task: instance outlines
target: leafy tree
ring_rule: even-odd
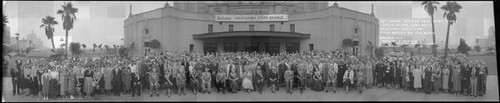
[[[352,39],[348,38],[347,38],[343,40],[342,43],[342,47],[350,47],[354,46],[354,43]]]
[[[477,45],[473,48],[478,52],[480,52],[481,51],[481,47],[478,45]]]
[[[460,43],[457,49],[458,49],[458,52],[461,53],[468,55],[468,51],[472,50],[471,49],[471,47],[469,47],[466,43],[464,39],[460,39]]]
[[[98,45],[94,43],[93,46],[93,52],[95,52],[95,48],[99,47],[97,46]]]
[[[78,43],[72,42],[70,45],[70,50],[73,55],[80,55],[81,53],[80,43]]]
[[[57,20],[56,22],[55,19],[55,18],[51,16],[46,16],[48,17],[42,18],[42,22],[43,24],[39,27],[44,27],[45,29],[45,33],[48,39],[50,39],[54,50],[55,48],[56,50],[54,42],[53,34],[55,30],[53,27],[53,26],[58,24]]]
[[[26,54],[30,54],[28,53],[35,49],[34,47],[27,47],[25,51]]]
[[[108,52],[109,54],[109,48],[111,48],[107,45],[104,46],[104,47],[107,53]]]
[[[58,14],[60,14],[63,22],[63,28],[66,32],[66,39],[65,44],[68,44],[68,34],[69,30],[73,29],[73,25],[76,20],[76,15],[74,14],[78,12],[78,9],[73,7],[73,5],[70,1],[69,3],[64,3],[64,5],[62,5],[62,9],[58,10],[57,13]],[[65,46],[65,50],[67,50],[68,46]]]
[[[102,52],[101,46],[102,48],[102,44],[99,44],[98,47]]]
[[[118,53],[120,57],[127,57],[129,53],[130,49],[125,47],[121,47],[118,49]]]
[[[86,47],[86,44],[81,44],[81,45],[83,49],[84,51]]]
[[[455,1],[448,1],[445,5],[440,8],[443,9],[445,11],[443,17],[445,17],[447,19],[448,23],[446,39],[445,45],[445,49],[444,58],[447,58],[448,54],[449,47],[448,49],[449,37],[450,27],[455,21],[456,23],[457,17],[455,13],[458,13],[461,8],[462,10],[462,6],[461,6]],[[446,62],[446,59],[444,59],[445,61],[443,62]]]

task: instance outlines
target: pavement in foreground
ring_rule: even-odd
[[[12,88],[11,79],[7,77],[3,77],[2,101],[11,102],[63,102],[96,101],[94,102],[102,101],[106,102],[117,101],[495,101],[499,101],[498,79],[496,74],[488,76],[487,93],[484,97],[478,97],[458,95],[454,95],[445,93],[433,94],[416,93],[407,91],[374,87],[375,88],[367,89],[361,94],[356,91],[352,91],[346,94],[343,89],[339,90],[335,93],[329,92],[330,93],[310,91],[310,89],[306,89],[301,95],[297,89],[292,95],[286,93],[286,91],[282,89],[274,94],[270,90],[269,88],[265,88],[263,94],[259,94],[258,92],[247,93],[243,92],[239,92],[235,94],[229,93],[224,94],[220,93],[214,93],[217,91],[213,90],[211,94],[199,94],[195,95],[191,92],[186,92],[187,95],[183,96],[173,95],[170,97],[165,96],[164,94],[159,97],[154,96],[150,98],[149,92],[145,91],[140,97],[128,95],[122,95],[119,97],[114,96],[100,95],[100,100],[90,99],[73,100],[60,98],[53,100],[39,100],[35,97],[31,96],[12,96]],[[29,90],[25,90],[26,93]]]

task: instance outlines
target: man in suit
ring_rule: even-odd
[[[19,79],[19,69],[17,68],[11,68],[10,72],[11,74],[13,89],[13,95],[16,95],[16,92],[19,96],[21,94],[19,93],[20,91],[18,86],[20,85],[18,85],[19,81],[18,83]],[[16,64],[19,64],[19,62],[20,61],[16,60]]]
[[[122,70],[121,72],[122,67],[117,67],[117,69],[116,67],[114,71],[113,69],[113,77],[112,81],[113,80],[112,82],[114,91],[114,96],[120,96],[120,92],[122,91],[122,72],[121,74]]]
[[[133,83],[132,88],[132,97],[134,97],[136,95],[140,96],[141,94],[141,82],[139,74],[133,73],[130,75],[133,76],[132,79],[132,85]]]

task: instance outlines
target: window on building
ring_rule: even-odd
[[[254,31],[254,25],[249,25],[249,31]]]
[[[189,51],[192,52],[194,48],[194,44],[190,44],[189,47]]]
[[[312,51],[314,50],[314,45],[313,44],[309,44],[309,50]]]
[[[208,27],[208,32],[211,33],[213,32],[213,24],[209,24]]]
[[[233,30],[233,25],[231,23],[229,26],[229,31],[232,32]]]
[[[275,24],[270,24],[270,31],[274,31],[275,26],[273,25]]]
[[[295,32],[295,25],[294,24],[290,24],[290,32]]]
[[[356,27],[354,30],[354,33],[358,33],[359,31],[358,27],[357,29]]]
[[[149,34],[149,29],[145,29],[145,34]]]

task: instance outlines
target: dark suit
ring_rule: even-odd
[[[121,69],[114,69],[113,72],[113,76],[114,74],[112,81],[114,83],[112,83],[114,91],[114,96],[120,96],[120,92],[122,91],[122,75],[121,71],[122,73]]]
[[[20,91],[18,86],[19,74],[17,69],[13,68],[12,67],[10,71],[12,80],[13,88],[13,95],[15,95],[17,93],[19,95],[21,94],[19,93]]]
[[[136,93],[139,97],[141,94],[141,83],[140,76],[138,76],[134,73],[131,74],[132,78],[132,97],[136,95]]]

